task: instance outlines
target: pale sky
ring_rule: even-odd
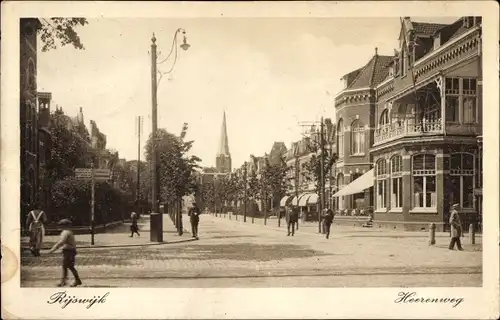
[[[161,62],[170,50],[174,31],[180,27],[186,29],[188,42],[192,47],[186,52],[179,49],[180,55],[170,79],[165,75],[158,89],[158,126],[178,135],[184,122],[189,122],[188,139],[195,140],[192,152],[202,158],[202,166],[214,166],[219,140],[223,111],[226,110],[229,144],[234,168],[238,167],[253,154],[259,156],[270,150],[274,141],[283,141],[288,148],[291,142],[300,139],[302,129],[298,122],[319,120],[321,116],[335,118],[333,97],[342,89],[340,78],[345,74],[366,64],[373,55],[377,46],[380,55],[391,55],[396,47],[400,24],[399,18],[362,19],[358,18],[272,18],[126,19],[89,19],[89,24],[77,29],[86,50],[80,51],[68,46],[49,52],[38,52],[38,91],[52,92],[52,110],[57,103],[67,114],[75,117],[79,108],[83,108],[86,126],[93,119],[107,138],[107,147],[118,150],[121,158],[129,160],[137,159],[137,139],[135,127],[135,116],[144,116],[143,145],[151,131],[151,58],[149,54],[152,35],[155,31]],[[414,18],[413,21],[453,22],[455,18],[436,19]],[[170,69],[172,61],[168,61],[158,67],[163,71]]]

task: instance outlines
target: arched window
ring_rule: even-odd
[[[353,155],[357,155],[364,154],[365,150],[365,131],[364,127],[360,121],[356,120],[352,122],[351,129],[351,154]]]
[[[413,156],[412,166],[413,186],[413,206],[417,208],[436,208],[437,201],[436,194],[436,171],[435,156],[428,154],[420,154]]]
[[[387,127],[385,126],[389,125],[389,113],[387,109],[384,109],[382,113],[381,114],[379,122],[379,127],[382,128]]]
[[[451,200],[453,204],[457,203],[462,208],[474,208],[474,177],[475,173],[474,158],[474,154],[464,153],[453,153],[450,158],[450,175],[451,181],[450,185],[451,189]]]
[[[391,170],[390,175],[391,173],[391,208],[401,208],[402,206],[403,191],[402,188],[402,156],[395,156],[391,158]]]
[[[344,186],[344,177],[342,173],[339,173],[337,176],[337,191],[341,190]],[[341,210],[343,209],[344,205],[344,198],[343,196],[339,196],[338,199],[337,204],[338,202],[338,209]]]
[[[338,156],[341,160],[343,158],[344,154],[344,130],[343,121],[341,118],[338,123],[337,130],[337,140]]]
[[[376,205],[377,209],[383,209],[387,208],[386,189],[387,191],[387,167],[385,159],[379,159],[376,163],[376,172],[377,188],[376,192],[377,196],[376,201]]]

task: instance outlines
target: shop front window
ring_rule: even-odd
[[[379,159],[376,164],[376,175],[377,185],[376,183],[377,188],[376,192],[377,196],[376,201],[376,205],[377,209],[383,209],[387,208],[386,189],[387,191],[387,168],[385,159]]]
[[[343,121],[341,118],[338,123],[337,130],[337,140],[338,154],[339,160],[343,160],[344,152],[344,134]]]
[[[467,153],[455,153],[451,155],[450,162],[450,174],[451,190],[450,199],[453,204],[459,204],[461,208],[469,209],[474,208],[474,179],[475,173],[474,160],[474,155]]]
[[[421,154],[413,156],[412,166],[413,186],[413,206],[416,208],[436,208],[437,204],[436,185],[436,171],[435,156],[427,154]]]
[[[403,191],[402,190],[402,156],[394,156],[391,160],[391,208],[401,208],[402,206]]]

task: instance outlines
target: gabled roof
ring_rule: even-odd
[[[393,59],[393,56],[381,56],[376,53],[365,66],[361,70],[358,75],[346,89],[357,89],[369,87],[375,87],[384,80],[388,76],[389,71],[388,67]]]

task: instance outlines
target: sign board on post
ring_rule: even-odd
[[[95,182],[102,182],[110,180],[111,176],[111,171],[108,169],[81,168],[80,168],[75,168],[75,175],[76,179],[81,180],[91,180],[91,244],[94,245],[94,218],[95,196]]]
[[[86,168],[76,168],[75,171],[75,175],[76,179],[83,180],[87,179],[91,179],[92,171],[92,169]]]

